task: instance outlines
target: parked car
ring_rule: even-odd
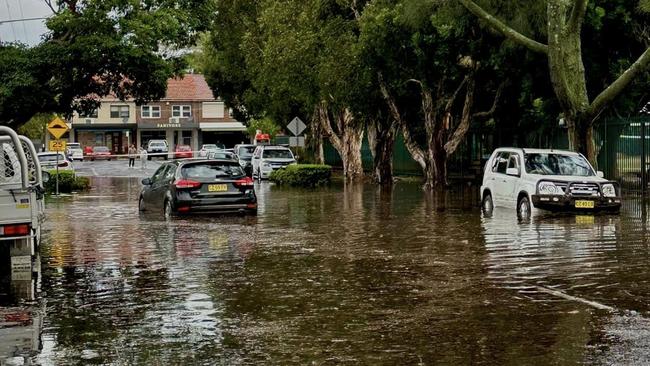
[[[147,159],[150,160],[154,157],[161,157],[165,160],[169,159],[168,158],[169,148],[168,144],[166,140],[150,140],[147,145]]]
[[[174,158],[178,159],[189,158],[193,158],[193,153],[191,147],[188,145],[178,145],[175,147],[174,154]]]
[[[90,159],[91,161],[100,160],[108,160],[108,161],[112,160],[114,156],[110,150],[107,146],[94,146],[93,149],[92,155],[90,155]]]
[[[535,211],[570,211],[589,212],[602,210],[614,212],[619,212],[621,205],[620,187],[618,183],[604,179],[601,171],[596,172],[584,156],[575,152],[555,150],[510,148],[501,148],[494,151],[485,167],[483,183],[480,189],[483,211],[490,213],[495,206],[515,208],[519,218],[529,218]]]
[[[239,160],[240,165],[244,168],[252,164],[252,157],[255,150],[256,146],[251,144],[238,144],[234,146],[234,151],[237,155]]]
[[[84,155],[84,153],[81,147],[80,143],[68,143],[66,149],[66,155],[68,159],[72,161],[76,160],[83,161]]]
[[[161,165],[152,177],[142,180],[143,187],[139,199],[139,211],[154,211],[159,210],[167,217],[180,214],[233,212],[243,214],[247,213],[252,214],[257,214],[257,200],[252,179],[244,174],[243,170],[236,161],[220,159],[216,160],[194,159],[190,160],[177,160]]]
[[[199,151],[198,156],[204,158],[208,157],[208,156],[210,152],[214,152],[225,149],[225,148],[226,147],[221,144],[203,144],[200,150]]]
[[[218,150],[213,152],[209,152],[207,159],[224,159],[236,161],[238,162],[238,157],[232,152],[225,150]]]
[[[268,178],[273,170],[284,168],[289,165],[298,163],[292,152],[288,147],[282,146],[262,145],[256,147],[252,157],[252,161],[253,177],[258,178],[259,180]]]
[[[57,169],[57,155],[58,157],[58,169],[68,171],[74,171],[73,163],[61,152],[43,152],[37,154],[38,159],[43,170],[53,170]]]
[[[84,159],[90,159],[92,156],[93,152],[93,148],[91,146],[87,146],[83,148],[83,153]]]

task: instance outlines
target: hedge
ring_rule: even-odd
[[[331,177],[332,170],[331,166],[327,165],[297,164],[299,165],[290,165],[283,169],[274,170],[270,175],[269,179],[279,185],[285,185],[307,187],[315,187],[329,184]]]
[[[58,172],[59,180],[59,193],[70,193],[74,191],[85,191],[90,189],[90,183],[89,178],[76,176],[73,171],[62,171],[64,170]],[[49,181],[44,183],[46,193],[56,193],[56,170],[51,170],[47,172],[51,175]]]

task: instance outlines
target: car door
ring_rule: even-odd
[[[506,190],[505,184],[507,183],[506,177],[506,173],[510,152],[499,152],[495,157],[492,163],[492,172],[489,184],[491,184],[493,200],[494,205],[503,207],[507,205]]]
[[[509,170],[516,169],[517,173],[516,175],[512,175],[504,174],[503,179],[503,201],[507,207],[516,208],[517,199],[518,193],[518,188],[520,184],[521,168],[521,159],[518,153],[514,152],[510,152],[508,158],[508,162],[506,172]]]
[[[152,207],[162,207],[163,202],[159,202],[160,198],[157,193],[160,187],[160,184],[165,173],[169,166],[169,164],[164,164],[159,167],[151,178],[151,184],[147,187],[145,189],[143,193],[143,197],[147,206]]]

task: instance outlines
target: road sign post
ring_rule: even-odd
[[[58,117],[56,117],[48,124],[47,128],[48,132],[54,137],[55,141],[50,141],[49,146],[49,151],[53,151],[57,152],[56,157],[56,173],[55,182],[56,188],[55,195],[58,196],[59,194],[59,152],[65,152],[66,142],[60,139],[63,135],[69,131],[69,129],[66,123]]]

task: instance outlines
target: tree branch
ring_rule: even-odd
[[[588,116],[593,117],[597,115],[614,99],[632,82],[634,78],[646,68],[650,62],[650,48],[648,48],[631,66],[618,77],[618,79],[611,84],[594,99],[588,110]],[[591,122],[593,124],[593,118]]]
[[[448,100],[445,109],[445,113],[446,113],[450,112],[457,97],[457,96],[462,89],[465,84],[467,83],[468,77],[465,77],[463,80],[452,95]]]
[[[444,150],[448,156],[454,153],[465,137],[470,127],[473,117],[471,111],[473,107],[475,86],[475,78],[473,73],[472,73],[466,77],[467,83],[467,87],[464,105],[460,122],[454,131],[452,135],[444,145]]]
[[[497,90],[491,108],[487,111],[480,112],[474,113],[472,117],[475,118],[486,118],[491,116],[495,111],[501,96],[504,88],[507,83],[507,81],[503,81],[500,85]]]
[[[320,118],[321,126],[323,130],[323,135],[327,137],[330,141],[337,151],[342,151],[343,147],[341,140],[337,134],[333,130],[331,126],[331,122],[327,108],[326,102],[322,101],[319,106]]]
[[[53,0],[43,0],[44,2],[49,8],[52,12],[54,14],[58,14],[58,9],[55,9],[53,2]]]
[[[588,0],[575,0],[575,2],[571,14],[568,25],[568,32],[575,32],[580,30],[586,11]]]
[[[458,0],[463,6],[480,19],[484,21],[497,31],[506,37],[528,48],[533,51],[546,54],[548,53],[548,46],[525,36],[507,25],[484,10],[472,0]]]

